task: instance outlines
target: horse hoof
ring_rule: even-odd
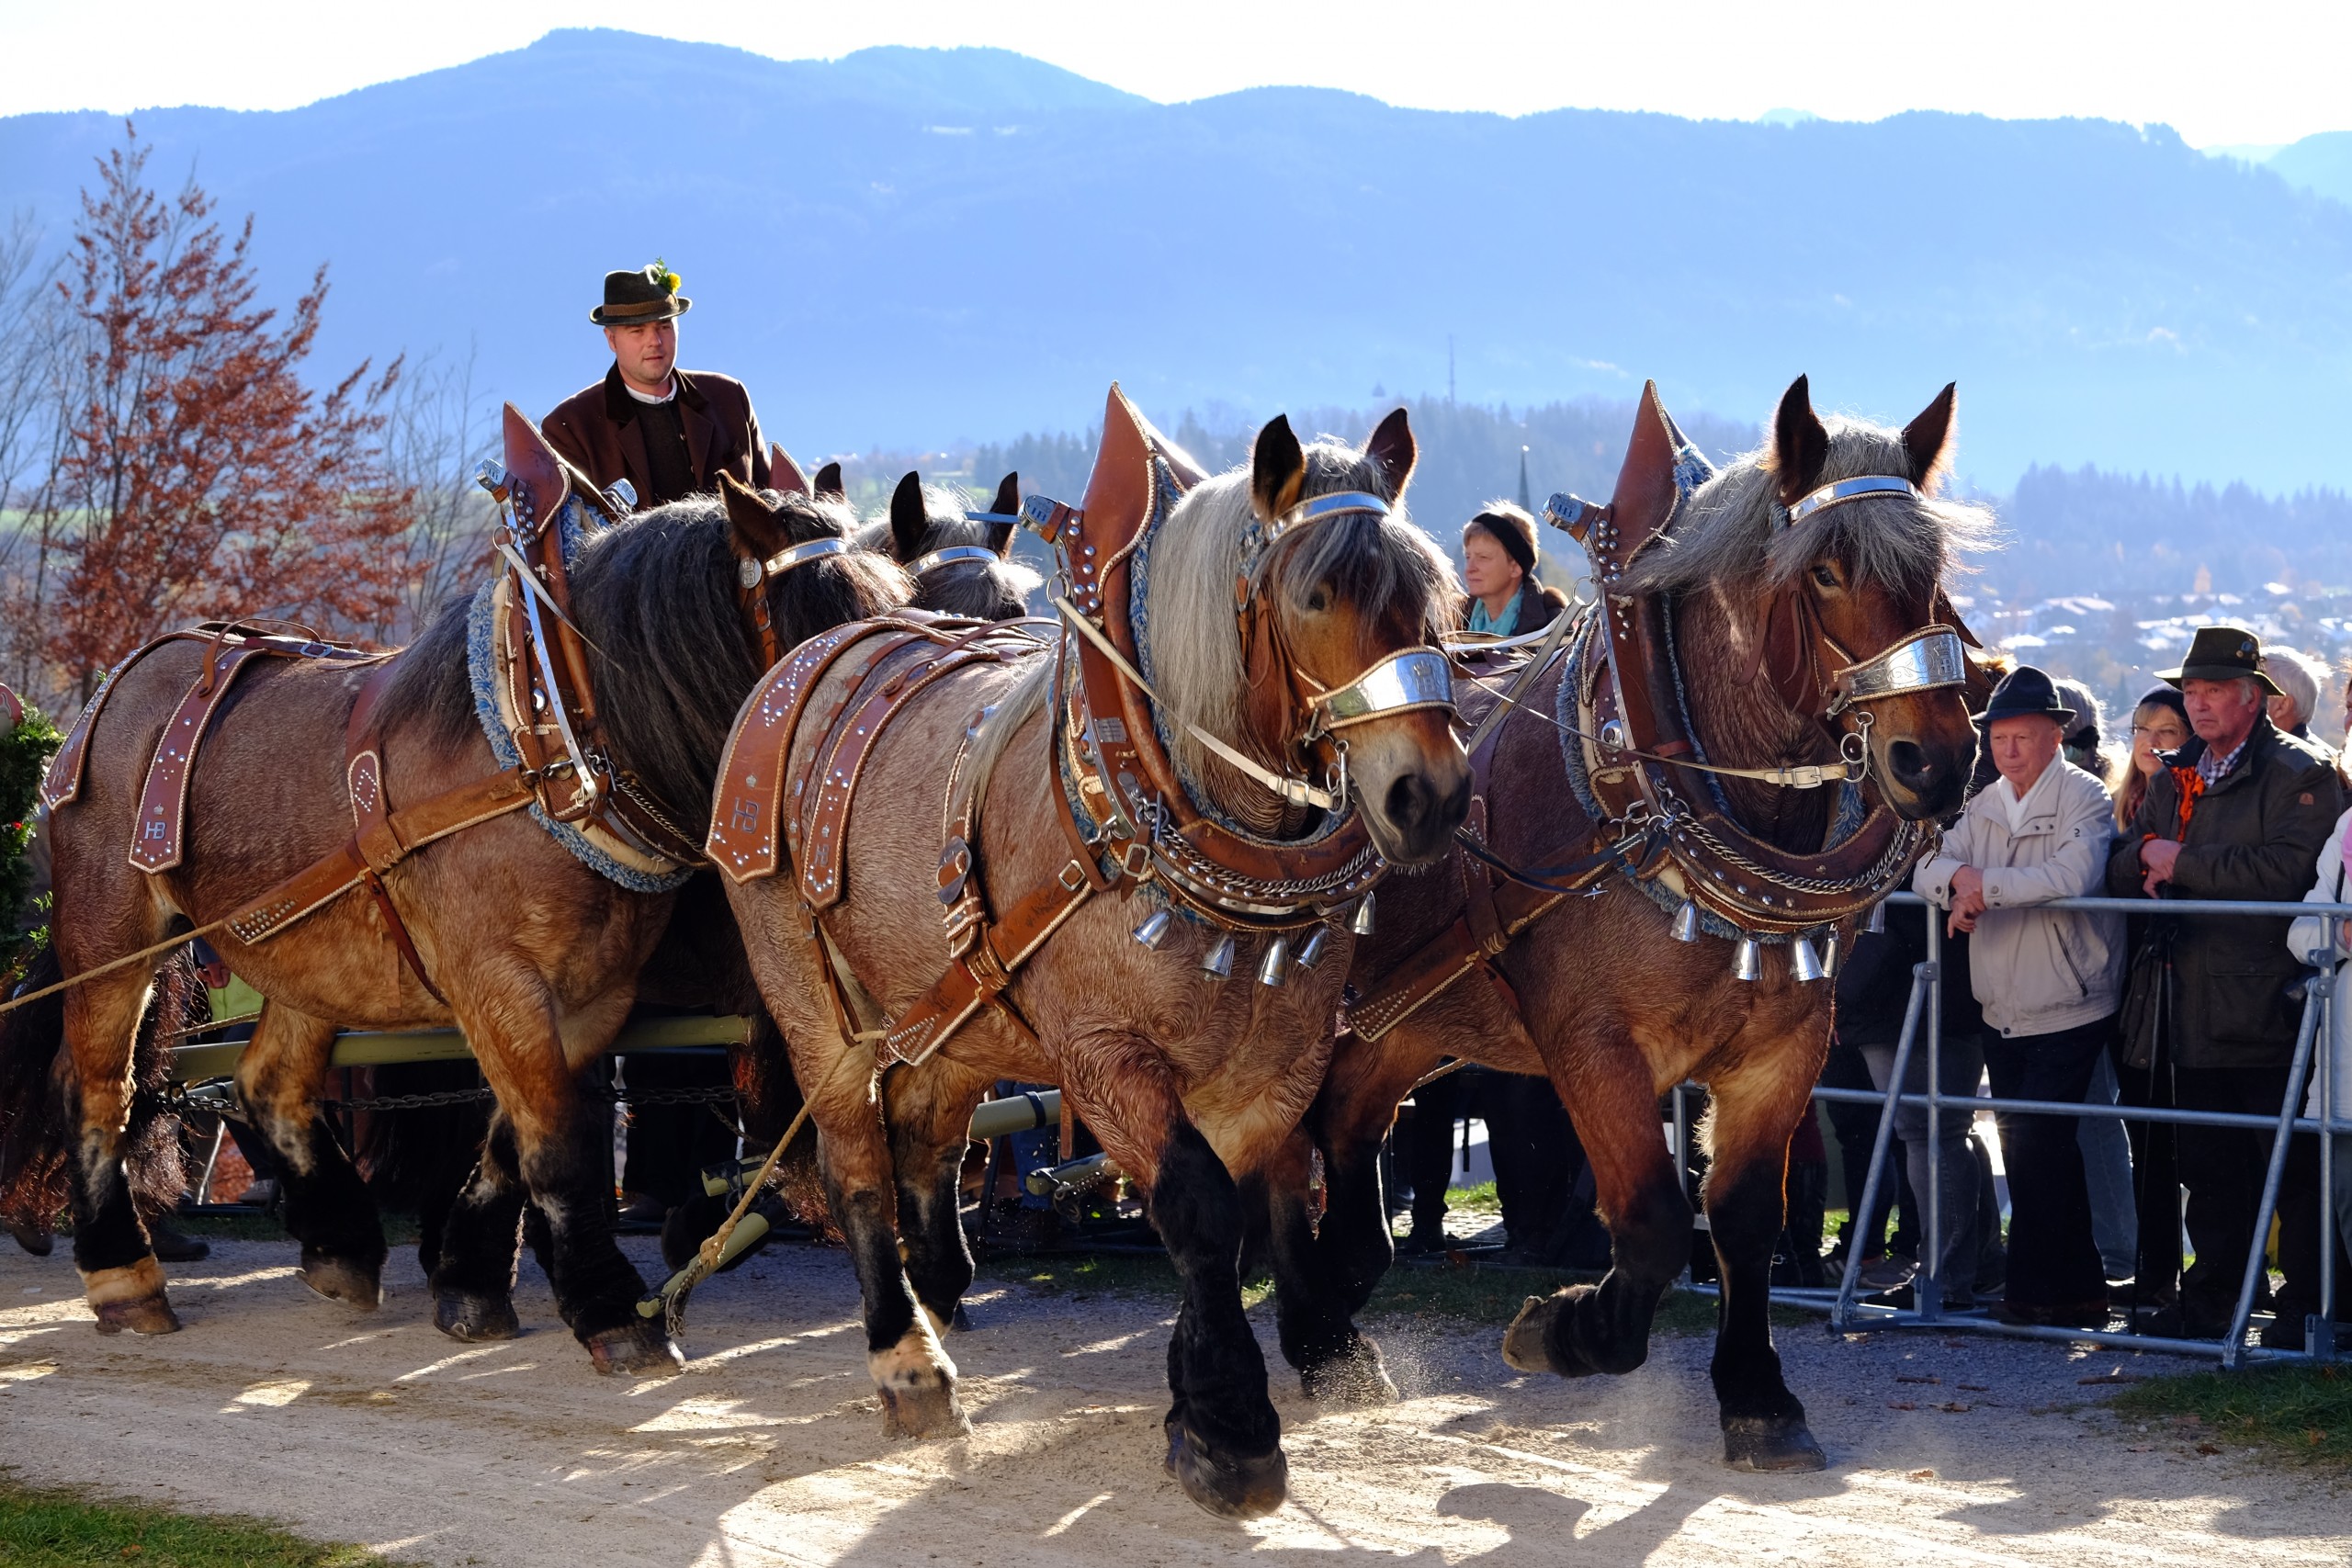
[[[1547,1345],[1549,1325],[1565,1307],[1564,1293],[1546,1298],[1528,1295],[1521,1309],[1505,1332],[1502,1351],[1505,1361],[1515,1371],[1531,1373],[1555,1371]]]
[[[1725,1417],[1723,1422],[1726,1465],[1734,1470],[1754,1472],[1821,1471],[1827,1466],[1826,1453],[1800,1417]]]
[[[1385,1371],[1376,1342],[1360,1336],[1348,1348],[1329,1359],[1301,1370],[1302,1391],[1312,1400],[1343,1406],[1396,1403],[1401,1395]]]
[[[83,1273],[86,1301],[96,1317],[99,1333],[113,1336],[127,1330],[142,1336],[177,1333],[183,1325],[168,1303],[162,1269],[151,1255],[128,1267]]]
[[[519,1322],[508,1296],[483,1296],[451,1291],[436,1292],[435,1324],[441,1332],[462,1342],[474,1343],[509,1339],[520,1336]]]
[[[6,1227],[14,1239],[23,1251],[36,1258],[45,1258],[51,1255],[53,1247],[53,1234],[45,1228],[29,1223],[9,1222]]]
[[[969,1433],[970,1424],[956,1391],[956,1368],[944,1352],[924,1316],[887,1351],[869,1355],[869,1369],[883,1407],[886,1432],[889,1437],[916,1438]]]
[[[597,1372],[606,1375],[669,1376],[680,1371],[685,1361],[682,1351],[659,1324],[646,1319],[588,1336],[584,1340]]]
[[[1279,1445],[1264,1456],[1246,1457],[1216,1454],[1179,1420],[1167,1423],[1168,1450],[1164,1467],[1194,1503],[1212,1515],[1227,1520],[1261,1517],[1279,1509],[1286,1497],[1287,1461]]]
[[[305,1251],[299,1278],[316,1295],[364,1311],[374,1311],[381,1305],[382,1292],[379,1269],[351,1258]]]

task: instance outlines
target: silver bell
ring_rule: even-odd
[[[1221,979],[1231,976],[1237,943],[1230,933],[1219,936],[1203,960],[1201,967],[1204,973]]]
[[[1792,973],[1799,984],[1808,984],[1826,978],[1829,971],[1809,937],[1799,935],[1791,938]]]
[[[1164,945],[1172,929],[1172,915],[1165,908],[1152,911],[1133,931],[1134,940],[1149,950],[1157,951]]]
[[[1825,976],[1834,980],[1838,972],[1841,952],[1840,932],[1834,927],[1828,930],[1821,947],[1821,960]]]
[[[1295,962],[1301,970],[1313,970],[1323,956],[1329,931],[1327,926],[1318,924],[1312,931],[1295,956]]]
[[[1369,891],[1363,896],[1350,919],[1350,928],[1352,934],[1360,937],[1372,936],[1375,928],[1374,893]]]
[[[1670,935],[1678,942],[1687,943],[1697,942],[1702,931],[1700,911],[1694,901],[1686,900],[1678,908],[1670,922]]]
[[[1868,934],[1883,935],[1886,931],[1886,904],[1882,900],[1871,907],[1863,930]]]
[[[1760,979],[1762,971],[1761,945],[1753,934],[1742,933],[1736,944],[1733,964],[1733,976],[1736,981],[1754,982]]]
[[[1257,980],[1262,986],[1279,988],[1286,983],[1289,960],[1289,943],[1284,936],[1277,934],[1270,938],[1257,971]]]

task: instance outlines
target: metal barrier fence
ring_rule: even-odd
[[[2286,1091],[2276,1116],[2154,1107],[1948,1096],[1941,1091],[1943,912],[1912,892],[1891,895],[1887,904],[1925,910],[1928,958],[1915,966],[1905,1019],[1884,1091],[1815,1088],[1814,1100],[1874,1103],[1882,1106],[1865,1189],[1852,1205],[1844,1275],[1836,1290],[1775,1287],[1774,1299],[1830,1310],[1830,1328],[1840,1333],[1862,1323],[1953,1329],[2218,1357],[2223,1368],[2235,1369],[2248,1361],[2335,1360],[2336,1222],[2331,1201],[2338,1135],[2352,1135],[2352,1122],[2336,1118],[2333,1053],[2335,964],[2324,963],[2308,980]],[[1971,1115],[1982,1111],[2246,1129],[2273,1134],[2267,1171],[2247,1258],[2229,1328],[2220,1341],[2009,1323],[1988,1317],[1947,1315],[1942,1307],[1942,1117],[1962,1098]],[[2304,1350],[2273,1350],[2245,1344],[2288,1156],[2290,1134],[2316,1134],[2320,1164],[2319,1312],[2307,1321]],[[1926,1238],[1910,1309],[1857,1300],[1863,1251],[1860,1226],[1874,1213],[1886,1174],[1898,1104],[1927,1111],[1928,1184],[1923,1200]],[[2338,956],[2352,904],[2076,897],[2030,907],[2035,909],[2242,918],[2316,917],[2327,921],[2328,952]],[[1686,1083],[1672,1094],[1672,1139],[1678,1168],[1687,1174],[1690,1122],[1683,1095],[1704,1086]],[[1927,1055],[1926,1093],[1902,1091],[1923,1032]],[[2317,1117],[2301,1115],[2317,1049]]]

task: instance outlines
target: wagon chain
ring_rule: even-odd
[[[494,1090],[485,1085],[467,1089],[319,1101],[319,1110],[327,1112],[370,1112],[435,1108],[494,1100]],[[633,1107],[719,1104],[738,1102],[741,1095],[733,1088],[670,1089],[632,1091],[591,1085],[582,1093],[608,1103],[626,1103]],[[199,1094],[194,1091],[201,1086],[175,1085],[163,1091],[144,1091],[137,1098],[143,1106],[174,1113],[191,1109],[235,1114],[242,1112],[232,1089],[228,1094]],[[229,1080],[211,1080],[225,1086]]]

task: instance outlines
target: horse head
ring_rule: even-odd
[[[885,560],[855,547],[855,516],[844,501],[796,489],[757,491],[722,473],[720,487],[743,622],[761,650],[763,666],[773,665],[783,651],[834,625],[876,615],[907,602],[910,590],[904,573]]]
[[[1646,554],[1627,575],[1636,586],[1709,601],[1721,618],[1736,685],[1771,693],[1778,708],[1764,723],[1770,749],[1793,761],[1808,747],[1865,772],[1891,807],[1911,820],[1942,818],[1961,803],[1977,744],[1963,692],[1980,679],[1942,584],[1956,552],[1980,540],[1984,520],[1973,509],[1935,498],[1949,453],[1955,389],[1949,385],[1902,431],[1816,414],[1804,376],[1781,399],[1765,447],[1697,487],[1661,550]],[[1647,395],[1642,422],[1672,424]]]
[[[883,549],[914,579],[914,608],[982,620],[1009,620],[1025,614],[1027,595],[1042,581],[1037,571],[1011,559],[1020,499],[1017,472],[1005,475],[988,512],[972,512],[960,493],[922,484],[918,472],[905,474],[892,494],[887,525],[870,525],[860,537],[868,548]]]
[[[1149,612],[1159,669],[1193,720],[1239,737],[1245,750],[1284,774],[1342,789],[1361,811],[1375,846],[1391,861],[1418,864],[1444,854],[1468,807],[1470,771],[1454,732],[1446,669],[1432,645],[1452,625],[1456,589],[1443,557],[1404,516],[1401,502],[1418,452],[1403,410],[1387,417],[1361,451],[1329,440],[1303,446],[1281,415],[1260,431],[1249,468],[1197,483],[1170,513],[1152,566]],[[1180,740],[1190,773],[1214,781],[1213,795],[1261,803],[1232,770]]]

